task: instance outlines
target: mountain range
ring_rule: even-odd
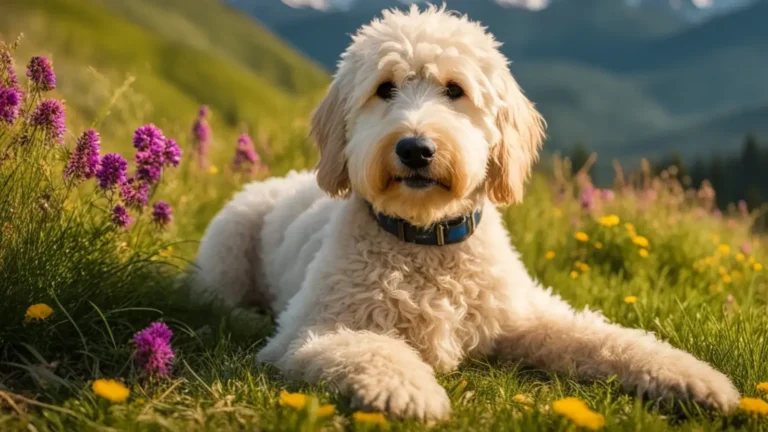
[[[480,21],[504,43],[502,50],[511,61],[512,72],[549,122],[547,149],[566,151],[577,143],[584,143],[601,154],[601,161],[608,164],[613,157],[628,159],[638,156],[659,156],[674,150],[691,157],[719,150],[725,152],[737,151],[744,134],[763,130],[768,118],[762,118],[768,108],[768,24],[768,1],[711,0],[553,0],[540,10],[523,7],[511,7],[496,0],[446,0],[447,6]],[[291,7],[279,0],[231,0],[235,6],[245,10],[287,42],[331,71],[355,30],[379,14],[383,8],[406,8],[402,0],[370,0],[351,2],[323,9],[323,0],[314,0],[317,7]],[[708,19],[694,17],[685,11],[710,10]]]

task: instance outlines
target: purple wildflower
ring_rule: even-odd
[[[164,165],[169,166],[177,167],[179,165],[182,155],[182,151],[176,141],[172,139],[168,138],[165,143],[164,156]]]
[[[240,135],[237,142],[237,146],[233,163],[235,170],[239,170],[242,166],[247,165],[252,172],[260,163],[260,159],[254,148],[253,142],[249,136],[245,133]]]
[[[740,247],[740,251],[746,255],[750,255],[752,251],[752,244],[748,241],[746,242],[744,242]]]
[[[73,179],[89,179],[95,176],[99,165],[100,137],[98,133],[92,129],[87,129],[78,140],[75,148],[64,171],[64,176]]]
[[[153,206],[153,211],[152,213],[154,222],[161,226],[168,225],[172,220],[172,209],[166,202],[162,201],[157,201]]]
[[[174,353],[171,347],[170,342],[173,334],[166,324],[159,322],[155,322],[145,329],[136,333],[133,339],[136,346],[136,350],[135,357],[138,364],[148,375],[167,376],[174,357]]]
[[[18,117],[20,104],[22,99],[21,91],[14,87],[5,87],[0,83],[0,122],[4,122],[10,125],[12,125]]]
[[[209,114],[208,109],[204,104],[200,109],[197,117],[193,125],[192,129],[194,141],[193,146],[195,157],[199,167],[204,168],[207,164],[207,160],[209,147],[212,133],[207,118]]]
[[[145,206],[149,199],[150,184],[133,177],[131,177],[121,184],[120,189],[123,200],[127,206],[131,207],[140,208]]]
[[[118,204],[113,208],[111,218],[112,223],[121,228],[127,228],[133,223],[133,219],[128,212],[124,206]]]
[[[600,192],[601,200],[607,202],[611,202],[615,199],[615,194],[613,190],[609,189],[602,189]]]
[[[593,206],[595,198],[595,188],[591,185],[585,187],[582,191],[580,198],[582,208],[589,209]]]
[[[148,151],[144,152],[140,151],[135,154],[135,160],[137,167],[137,178],[151,184],[159,181],[162,173],[163,153],[158,154]]]
[[[116,186],[122,185],[126,180],[127,161],[119,154],[114,153],[105,155],[101,160],[100,166],[95,175],[99,182],[100,187],[106,190]]]
[[[0,52],[0,84],[4,84],[3,83],[9,87],[18,89],[18,82],[15,70],[15,63],[10,51],[4,50]]]
[[[144,152],[148,151],[153,153],[162,151],[165,147],[165,138],[162,131],[158,127],[153,124],[147,124],[135,130],[133,141],[133,146],[138,150]]]
[[[52,63],[48,58],[40,56],[32,57],[28,65],[26,74],[29,78],[35,89],[41,91],[50,91],[56,89],[56,79]]]
[[[63,137],[66,130],[65,121],[65,108],[61,101],[54,99],[49,99],[43,101],[36,107],[31,116],[30,121],[31,125],[41,128],[58,143],[63,143]]]

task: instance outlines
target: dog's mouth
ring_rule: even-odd
[[[430,188],[436,186],[440,187],[449,191],[450,187],[442,183],[437,180],[418,174],[414,174],[407,176],[398,176],[394,177],[394,182],[402,183],[406,186],[412,189],[416,189],[421,190]]]

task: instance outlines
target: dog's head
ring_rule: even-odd
[[[373,204],[376,210],[423,225],[470,211],[485,194],[499,206],[522,201],[524,184],[529,176],[544,136],[544,120],[524,95],[509,71],[507,59],[498,50],[500,44],[477,23],[431,6],[422,12],[414,5],[408,12],[385,11],[382,18],[360,29],[343,55],[329,92],[315,112],[312,121],[312,134],[321,149],[317,175],[319,186],[332,196],[345,197],[354,192]]]

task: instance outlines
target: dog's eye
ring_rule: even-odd
[[[457,84],[453,82],[449,82],[446,86],[445,90],[446,94],[449,99],[454,100],[461,98],[464,94],[464,90]]]
[[[396,88],[392,82],[388,81],[387,82],[381,83],[378,87],[376,92],[377,96],[384,100],[388,100],[393,99]]]

